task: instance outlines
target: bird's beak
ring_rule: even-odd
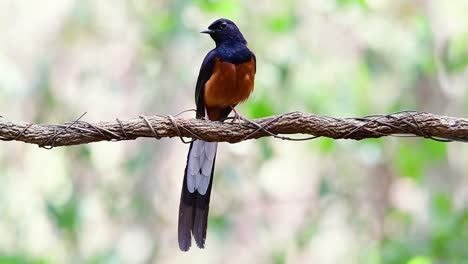
[[[210,34],[213,33],[213,30],[209,29],[205,29],[205,30],[200,31],[200,33]]]

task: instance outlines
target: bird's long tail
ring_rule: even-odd
[[[181,194],[179,210],[178,229],[178,238],[179,246],[182,251],[188,251],[191,245],[191,236],[192,234],[199,248],[204,248],[206,236],[208,215],[210,198],[217,147],[217,142],[208,142],[200,140],[195,140],[190,145]]]

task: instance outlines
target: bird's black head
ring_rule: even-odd
[[[215,41],[216,45],[219,45],[227,43],[238,43],[247,44],[247,43],[242,34],[239,30],[237,26],[229,19],[222,18],[215,21],[205,30],[201,31],[201,33],[205,33],[209,34],[214,41]]]

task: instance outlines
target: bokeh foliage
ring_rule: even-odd
[[[441,263],[468,263],[468,145],[459,143],[449,144],[410,138],[388,138],[358,142],[321,139],[302,143],[263,139],[232,145],[220,144],[209,223],[207,250],[195,249],[188,254],[178,252],[176,237],[178,198],[187,148],[176,140],[138,140],[133,142],[103,143],[56,149],[48,151],[16,143],[0,143],[0,263],[159,263],[163,262],[332,263],[399,263],[418,264]],[[252,1],[215,0],[137,1],[46,0],[37,2],[2,0],[0,8],[0,114],[10,119],[43,122],[69,121],[87,111],[87,120],[133,117],[142,114],[173,114],[192,107],[195,81],[203,55],[214,46],[207,36],[197,33],[217,17],[232,18],[244,33],[258,60],[255,91],[249,100],[238,108],[244,115],[255,118],[297,110],[332,116],[355,116],[412,109],[466,117],[468,106],[468,5],[464,0],[437,1],[324,0]]]

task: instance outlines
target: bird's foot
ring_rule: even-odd
[[[245,121],[246,119],[240,115],[238,111],[233,107],[230,108],[232,109],[234,113],[234,117],[232,119],[231,123],[235,123],[236,122],[241,123],[241,121]]]

